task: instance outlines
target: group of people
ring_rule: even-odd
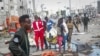
[[[21,17],[20,15],[19,21],[21,28],[16,32],[14,36],[9,42],[9,49],[13,55],[14,56],[29,56],[30,50],[29,45],[28,34],[27,30],[30,30],[31,28],[31,20],[29,19],[29,15],[22,15]],[[38,51],[40,47],[42,51],[44,49],[44,45],[45,43],[45,48],[48,49],[48,45],[46,40],[45,31],[49,32],[52,28],[55,24],[56,25],[54,22],[47,17],[45,17],[45,21],[42,20],[39,16],[35,15],[34,18],[35,19],[32,23],[32,27],[33,25],[32,30],[34,32],[36,45],[37,49],[37,51]],[[65,44],[67,39],[68,45],[68,49],[70,49],[71,38],[73,30],[73,26],[75,26],[75,28],[76,28],[78,32],[80,32],[77,25],[79,22],[75,23],[71,17],[70,15],[68,18],[68,20],[63,19],[65,18],[61,18],[58,20],[57,27],[57,32],[58,30],[57,34],[61,36],[62,36],[63,40],[62,42],[62,46],[65,46],[63,48],[65,52],[65,49],[66,45]],[[51,33],[49,36],[51,37]]]
[[[40,47],[42,51],[44,47],[44,42],[45,44],[46,49],[48,49],[48,45],[46,41],[45,34],[46,29],[47,31],[51,31],[49,30],[51,29],[53,24],[55,23],[47,18],[49,17],[45,17],[45,21],[42,21],[41,18],[36,15],[34,17],[35,20],[32,22],[32,26],[33,26],[31,30],[31,21],[29,17],[29,15],[23,15],[19,17],[19,21],[21,28],[20,26],[20,30],[19,28],[16,33],[15,33],[13,38],[9,41],[6,42],[7,45],[9,42],[9,49],[11,52],[13,56],[29,56],[30,50],[29,42],[28,35],[28,31],[30,30],[34,32],[35,37],[34,41],[35,39],[36,45],[38,51]]]

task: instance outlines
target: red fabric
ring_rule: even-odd
[[[63,37],[62,36],[58,36],[57,38],[57,42],[59,46],[59,50],[61,50],[62,40],[63,42]]]
[[[40,29],[41,28],[43,27],[42,31],[43,29],[44,31],[44,29],[43,21],[39,19],[38,21],[34,21],[33,24],[33,28],[34,30],[38,30],[38,28],[39,26],[39,31]],[[38,26],[36,24],[36,22],[38,22]]]
[[[16,32],[18,30],[14,29],[10,29],[8,30],[9,34],[11,32]]]
[[[33,28],[35,36],[35,39],[36,45],[38,48],[40,43],[42,50],[44,45],[44,24],[43,26],[43,21],[39,20],[37,22],[38,22],[38,26],[37,27],[36,22],[35,20],[33,23]],[[43,29],[40,29],[41,28],[43,28]],[[37,30],[39,31],[34,31]],[[39,26],[39,28],[38,30],[38,28]],[[40,42],[39,41],[40,39]]]
[[[35,39],[36,45],[38,48],[40,43],[41,46],[42,49],[44,45],[44,37],[42,32],[38,31],[36,31],[35,34]],[[40,42],[39,41],[40,39]]]

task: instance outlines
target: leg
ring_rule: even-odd
[[[39,37],[38,32],[35,32],[35,39],[37,50],[39,50],[39,42],[38,44]]]
[[[48,46],[45,36],[44,39],[45,48],[48,49]]]
[[[69,38],[68,43],[68,49],[70,49],[71,40],[73,29],[69,29],[69,33],[68,38]]]
[[[80,32],[80,24],[77,24],[79,32]]]
[[[51,40],[53,36],[52,37],[50,32],[49,34],[49,39]],[[49,43],[49,47],[51,50],[51,43]]]
[[[67,34],[63,36],[63,40],[64,48],[63,46],[64,52],[65,52],[66,40],[68,38],[68,34]]]
[[[68,34],[69,41],[71,44],[71,40],[73,29],[69,29],[69,36]]]
[[[43,51],[44,41],[44,36],[43,31],[40,31],[40,36],[41,48]]]
[[[61,52],[61,49],[62,41],[60,41],[58,42],[59,48],[59,52]]]
[[[88,25],[86,25],[86,33],[88,30]]]
[[[63,37],[59,36],[57,38],[57,43],[59,46],[59,53],[61,51],[61,47],[63,39]]]
[[[51,49],[51,43],[49,43],[49,49]]]
[[[86,32],[86,25],[84,25],[84,32]]]

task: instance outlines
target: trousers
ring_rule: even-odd
[[[41,49],[43,49],[44,43],[44,31],[35,31],[34,34],[35,32],[35,37],[36,47],[39,48],[40,48],[39,45],[41,46]],[[39,42],[39,40],[40,40],[40,41]]]

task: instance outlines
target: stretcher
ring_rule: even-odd
[[[62,37],[57,35],[57,30],[54,28],[52,28],[48,33],[46,30],[46,39],[50,45],[56,45],[56,43],[59,47],[59,50],[61,50],[61,47],[63,39]],[[50,35],[51,35],[51,36],[50,37]]]

